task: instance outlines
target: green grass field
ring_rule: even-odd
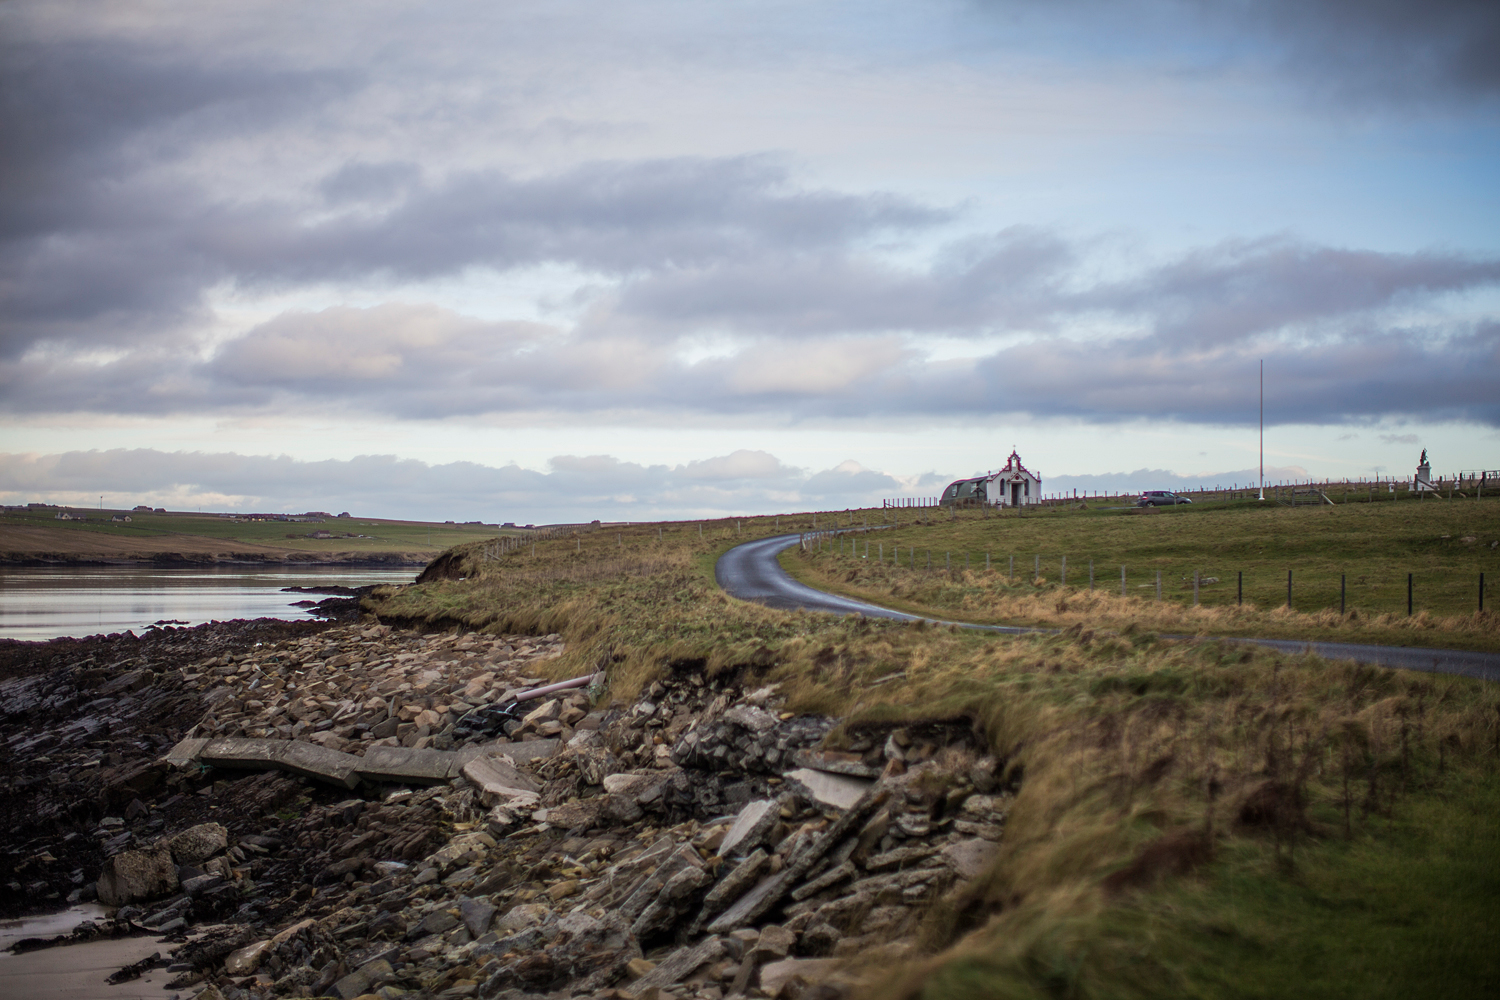
[[[319,523],[303,522],[254,521],[203,514],[174,512],[161,514],[143,512],[70,508],[72,512],[91,518],[87,521],[57,521],[54,512],[0,514],[0,524],[85,533],[96,538],[141,539],[180,537],[197,537],[311,552],[436,553],[479,537],[492,538],[500,534],[526,534],[525,529],[499,529],[484,526],[365,518],[332,518]],[[317,540],[307,536],[322,529],[337,537]],[[110,522],[111,514],[130,514],[130,523]]]
[[[920,613],[987,623],[1064,625],[1087,619],[1099,626],[1128,624],[1214,635],[1247,634],[1497,649],[1500,590],[1500,497],[1290,508],[1242,500],[1155,509],[1055,509],[1026,513],[939,512],[924,524],[910,510],[897,513],[897,527],[858,538],[826,539],[809,554],[790,553],[783,562],[796,576],[813,585]],[[1480,573],[1486,580],[1486,616],[1478,618]],[[1407,618],[1407,574],[1411,574],[1413,617]],[[1194,572],[1198,577],[1198,608],[1193,608]],[[1291,613],[1287,613],[1288,572],[1292,582]],[[1125,572],[1125,601],[1120,603],[1122,566]]]

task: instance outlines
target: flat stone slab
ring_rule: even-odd
[[[727,857],[737,852],[744,853],[757,847],[764,835],[779,817],[779,807],[777,801],[768,799],[749,802],[742,809],[720,843],[718,850],[720,856]]]
[[[800,768],[787,774],[786,778],[797,782],[807,789],[811,796],[820,803],[840,809],[847,809],[853,806],[874,783],[870,780],[805,768]]]
[[[695,946],[682,946],[663,959],[653,970],[623,989],[628,996],[641,996],[654,987],[658,989],[676,984],[702,966],[716,960],[724,954],[724,945],[718,937],[712,937]]]
[[[776,996],[783,986],[796,977],[809,984],[816,984],[836,972],[842,963],[837,959],[786,958],[763,966],[760,972],[760,989],[769,996]]]
[[[948,845],[942,849],[941,855],[958,876],[966,880],[976,878],[987,869],[998,850],[998,844],[979,838],[973,838]]]
[[[728,909],[708,924],[707,930],[712,934],[727,933],[747,924],[761,911],[776,901],[787,888],[784,872],[762,877],[757,884],[732,904]]]
[[[801,767],[859,778],[876,779],[881,774],[880,769],[865,765],[861,755],[847,752],[824,750],[799,750],[794,753],[792,761]]]
[[[364,757],[359,759],[358,775],[365,780],[380,782],[434,784],[447,782],[456,772],[457,756],[451,752],[423,749],[384,746],[368,748]]]

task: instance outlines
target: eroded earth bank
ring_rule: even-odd
[[[710,676],[688,663],[626,704],[612,698],[604,672],[573,688],[529,698],[563,648],[557,636],[426,633],[375,625],[258,621],[0,648],[0,732],[5,754],[0,901],[9,916],[97,898],[108,914],[60,942],[23,942],[25,949],[132,933],[158,936],[169,985],[183,997],[619,997],[838,996],[880,963],[913,955],[932,904],[952,914],[1001,838],[1009,795],[966,724],[849,728],[830,718],[785,713],[778,690],[747,674]]]

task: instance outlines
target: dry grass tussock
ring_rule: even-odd
[[[1245,851],[1274,859],[1266,880],[1299,871],[1324,845],[1372,839],[1411,802],[1433,800],[1456,774],[1493,784],[1500,759],[1500,691],[1481,682],[1295,657],[1210,639],[1163,641],[1158,631],[1202,632],[1201,621],[1248,627],[1278,611],[1177,608],[1100,592],[1002,593],[981,576],[960,581],[995,616],[1050,619],[1066,629],[1057,635],[997,636],[938,626],[773,611],[727,598],[711,582],[712,559],[728,539],[659,544],[652,534],[632,553],[628,535],[587,559],[568,569],[514,562],[498,567],[460,560],[465,578],[381,592],[369,605],[385,617],[502,632],[562,632],[569,650],[552,668],[557,677],[608,666],[611,698],[632,700],[642,685],[686,663],[782,684],[792,710],[845,716],[853,725],[898,725],[965,718],[1004,761],[1016,791],[1000,853],[987,876],[933,907],[921,933],[925,959],[872,973],[870,992],[878,998],[1192,995],[1214,962],[1169,961],[1212,935],[1162,917],[1121,922],[1120,914],[1171,885],[1202,880]]]
[[[1108,915],[1130,895],[1194,872],[1239,840],[1265,846],[1282,874],[1296,870],[1300,853],[1322,842],[1355,839],[1460,768],[1493,774],[1500,751],[1500,695],[1490,686],[1464,679],[1411,674],[1305,658],[1289,659],[1214,642],[1164,643],[1149,639],[1092,639],[1078,632],[1066,637],[1025,639],[911,658],[911,691],[865,696],[864,713],[897,715],[930,698],[950,709],[967,696],[973,716],[1021,780],[999,857],[988,877],[965,897],[946,901],[929,918],[925,943],[936,953],[927,963],[877,992],[882,996],[1152,996],[1192,993],[1181,972],[1154,960],[1146,927],[1122,930]],[[1035,992],[1044,980],[1067,989]]]

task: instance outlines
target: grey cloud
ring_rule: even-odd
[[[754,254],[799,252],[841,246],[885,229],[925,228],[950,219],[950,212],[928,208],[891,195],[858,195],[794,189],[785,168],[771,157],[747,156],[592,163],[543,178],[521,179],[494,170],[459,174],[417,189],[389,213],[373,220],[362,213],[303,228],[284,225],[260,233],[246,226],[251,240],[225,252],[239,274],[303,279],[387,272],[406,277],[427,277],[481,264],[502,269],[544,262],[562,262],[615,275],[698,265]]]
[[[627,284],[613,304],[614,315],[646,324],[691,328],[707,327],[776,336],[872,331],[942,331],[956,334],[1053,326],[1057,313],[1071,309],[1065,286],[1078,262],[1078,251],[1054,235],[1031,227],[1013,227],[984,239],[967,239],[945,249],[928,271],[905,268],[845,251],[819,254],[748,256],[702,268],[679,268],[643,276]]]
[[[354,202],[385,202],[408,192],[421,180],[422,170],[416,163],[389,161],[377,163],[353,162],[346,164],[319,182],[318,191],[330,205],[339,206]]]
[[[783,259],[744,258],[711,267],[647,274],[629,283],[596,322],[627,321],[638,327],[717,328],[769,336],[878,331],[938,332],[961,336],[1007,331],[1054,332],[1091,315],[1108,314],[1165,340],[1200,347],[1290,331],[1309,336],[1342,335],[1350,322],[1392,307],[1423,303],[1444,294],[1500,284],[1500,260],[1433,251],[1401,254],[1343,250],[1283,237],[1230,241],[1187,252],[1175,260],[1142,268],[1129,277],[1088,282],[1091,263],[1080,249],[1035,228],[1014,227],[985,240],[964,241],[944,252],[929,270],[908,269],[848,254]]]
[[[1256,468],[1218,472],[1196,475],[1183,475],[1169,470],[1141,468],[1130,472],[1080,475],[1063,475],[1047,477],[1042,484],[1046,493],[1069,493],[1076,490],[1082,495],[1103,494],[1107,496],[1129,495],[1152,489],[1185,490],[1252,487],[1259,482],[1260,469]],[[1308,470],[1299,466],[1270,466],[1265,469],[1265,483],[1306,481],[1309,477]]]
[[[1379,439],[1384,443],[1390,445],[1416,445],[1420,443],[1419,435],[1411,434],[1380,434]]]
[[[776,157],[664,158],[589,163],[528,177],[493,169],[434,169],[443,160],[422,149],[421,161],[328,159],[321,179],[298,173],[273,197],[216,187],[213,164],[238,144],[290,149],[288,170],[305,171],[330,155],[303,135],[347,114],[354,105],[404,81],[366,68],[307,68],[280,50],[200,49],[172,32],[151,43],[95,32],[58,40],[35,9],[21,5],[0,50],[0,312],[0,356],[17,356],[40,342],[109,347],[153,338],[168,345],[209,324],[203,296],[216,286],[275,291],[321,281],[444,278],[478,267],[505,269],[555,263],[619,277],[721,264],[739,257],[834,252],[883,232],[926,229],[955,215],[890,193],[857,194],[800,187]],[[359,31],[392,31],[399,19],[373,17]],[[473,68],[447,70],[474,84]]]
[[[1255,31],[1283,46],[1285,66],[1338,97],[1362,101],[1377,100],[1403,104],[1456,93],[1494,97],[1500,90],[1500,7],[1488,0],[1271,0],[1267,2],[1240,1],[1232,3],[1205,3],[1208,16],[1241,30]]]
[[[108,344],[150,337],[192,319],[206,319],[200,306],[203,290],[229,275],[223,260],[210,253],[209,229],[223,211],[212,195],[171,173],[208,141],[242,133],[257,134],[355,89],[359,75],[348,71],[279,69],[230,65],[202,65],[169,48],[114,42],[51,42],[11,36],[0,49],[0,239],[0,309],[8,320],[0,332],[0,354],[19,354],[41,339]]]
[[[1132,0],[1072,0],[1063,4],[1041,0],[974,0],[989,25],[1003,25],[1002,42],[1014,45],[1019,38],[1044,51],[1059,50],[1067,57],[1114,60],[1199,76],[1212,72],[1241,74],[1250,68],[1294,83],[1302,94],[1316,96],[1341,107],[1417,109],[1451,106],[1455,101],[1492,100],[1500,91],[1500,8],[1488,0]]]
[[[735,259],[833,251],[883,230],[930,227],[952,214],[883,194],[857,195],[796,189],[783,168],[764,156],[590,164],[540,179],[519,179],[494,171],[460,174],[424,186],[402,163],[344,168],[324,180],[323,196],[343,206],[354,198],[394,200],[372,214],[365,201],[314,223],[295,204],[231,204],[190,189],[167,195],[124,183],[111,204],[97,206],[93,227],[54,227],[8,239],[0,253],[0,302],[17,321],[5,341],[13,355],[41,339],[97,341],[192,315],[208,286],[230,279],[247,288],[378,277],[429,279],[483,266],[503,270],[553,262],[621,277],[722,264]],[[117,226],[101,222],[112,214],[133,216]]]
[[[1095,289],[1073,298],[1063,292],[1049,305],[1049,321],[1058,329],[1111,303],[1144,328],[1116,336],[1034,336],[971,357],[937,361],[925,357],[918,343],[890,332],[797,338],[752,337],[737,344],[732,354],[686,363],[676,338],[636,334],[649,317],[593,317],[576,330],[531,323],[482,321],[433,306],[391,304],[367,309],[344,307],[279,316],[231,342],[206,364],[149,347],[104,364],[63,353],[0,364],[4,404],[14,410],[129,412],[280,410],[347,406],[405,417],[433,418],[523,411],[579,414],[626,410],[672,413],[767,414],[794,419],[1033,412],[1104,421],[1147,417],[1213,424],[1237,424],[1255,420],[1257,362],[1266,360],[1267,419],[1272,423],[1361,420],[1405,414],[1499,425],[1500,323],[1444,321],[1433,327],[1392,326],[1371,303],[1422,304],[1433,288],[1486,287],[1489,264],[1409,256],[1355,269],[1352,292],[1314,291],[1306,304],[1299,278],[1289,278],[1290,292],[1273,288],[1282,267],[1244,256],[1242,284],[1262,286],[1280,305],[1263,313],[1260,328],[1216,329],[1213,297],[1195,284],[1202,269],[1175,263],[1125,284],[1126,293]],[[1189,324],[1190,307],[1169,302],[1166,321],[1155,323],[1143,288],[1178,289],[1207,311]],[[1219,263],[1202,285],[1237,284],[1228,267]],[[1383,275],[1380,290],[1371,292],[1360,275],[1372,270]],[[1323,283],[1339,283],[1333,269],[1322,269]]]
[[[1131,280],[1105,285],[1081,297],[1081,302],[1120,312],[1150,316],[1154,327],[1164,338],[1197,344],[1216,344],[1276,332],[1288,326],[1344,321],[1367,311],[1500,282],[1500,261],[1433,252],[1401,254],[1343,250],[1280,237],[1251,241],[1231,241],[1193,252]]]
[[[837,469],[813,474],[790,468],[766,452],[744,451],[675,466],[629,463],[610,456],[557,456],[547,472],[460,462],[433,465],[416,460],[368,455],[345,460],[303,461],[285,457],[116,449],[37,456],[0,453],[0,495],[14,501],[61,500],[105,493],[113,503],[142,502],[179,509],[205,501],[244,511],[297,512],[309,509],[349,510],[358,516],[532,522],[714,516],[876,504],[899,491],[900,483],[878,473]]]

